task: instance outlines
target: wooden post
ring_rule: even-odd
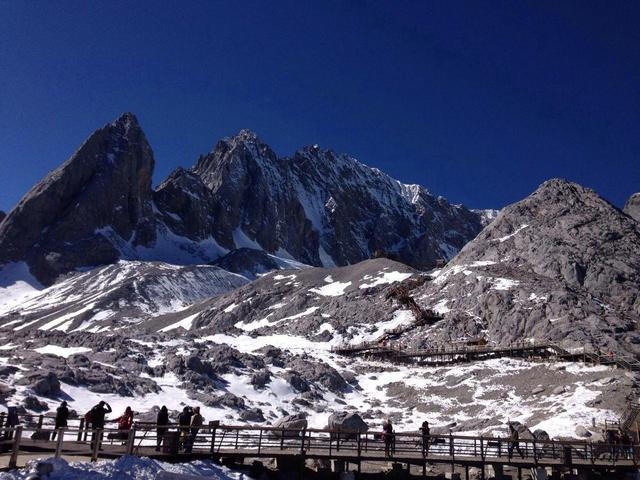
[[[300,443],[300,455],[304,455],[304,438],[307,434],[307,432],[304,428],[300,433],[301,440],[303,440]]]
[[[79,429],[77,435],[77,441],[80,442],[82,441],[82,435],[84,427],[85,419],[83,418],[80,419]]]
[[[93,430],[92,433],[92,440],[93,444],[92,447],[92,451],[91,462],[96,462],[98,457],[98,452],[101,442],[103,430],[101,429],[97,429],[99,430]]]
[[[283,426],[281,434],[280,449],[281,450],[283,450],[284,446],[284,442],[285,430]]]
[[[8,466],[11,469],[16,468],[17,464],[18,456],[22,434],[23,426],[16,426],[14,432],[14,436],[12,450]]]
[[[38,418],[37,429],[37,430],[41,430],[43,426],[44,415],[42,414],[40,414]]]
[[[134,425],[129,431],[127,441],[126,454],[129,455],[133,455],[136,433],[136,426]]]
[[[210,423],[210,427],[212,436],[211,441],[211,453],[213,454],[215,450],[215,444],[216,432],[217,428],[219,425],[219,421],[211,421]]]
[[[261,443],[263,434],[263,430],[261,429],[260,428],[258,443],[258,456],[261,452]]]
[[[65,428],[63,427],[57,429],[57,438],[55,456],[56,458],[60,457],[64,440]]]

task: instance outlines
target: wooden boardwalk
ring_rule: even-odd
[[[9,464],[15,466],[20,454],[40,453],[44,456],[85,456],[93,460],[100,458],[115,458],[125,455],[144,456],[174,462],[202,459],[231,459],[236,460],[270,458],[291,463],[303,463],[306,459],[353,464],[360,468],[361,462],[389,462],[422,466],[425,472],[427,464],[440,464],[482,468],[482,473],[486,464],[520,469],[537,467],[566,468],[606,471],[636,469],[640,451],[637,447],[578,441],[541,441],[522,438],[515,449],[508,438],[466,436],[462,435],[434,435],[424,438],[419,433],[401,432],[394,434],[393,443],[387,446],[380,433],[348,433],[316,429],[294,430],[256,426],[227,426],[213,422],[197,431],[190,453],[181,448],[180,431],[176,425],[169,426],[161,451],[156,451],[157,437],[155,424],[138,423],[128,432],[107,429],[103,431],[86,431],[79,424],[58,432],[56,440],[51,439],[52,430],[47,421],[40,425],[23,425],[10,429],[0,429],[0,456],[9,456]],[[93,436],[103,438],[103,442],[91,442]],[[115,434],[120,434],[117,440],[108,439]]]
[[[400,346],[390,342],[373,341],[350,345],[346,345],[332,348],[332,352],[347,356],[364,356],[369,358],[400,362],[413,362],[425,365],[434,366],[484,360],[503,357],[526,358],[552,358],[570,361],[578,361],[595,364],[616,366],[623,369],[636,372],[640,371],[640,362],[635,358],[584,350],[577,352],[568,350],[557,344],[548,342],[542,343],[533,343],[523,342],[506,346],[461,346],[445,348],[411,349]]]

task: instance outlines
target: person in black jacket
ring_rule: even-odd
[[[183,445],[185,444],[188,437],[189,432],[189,428],[191,424],[191,419],[193,415],[193,410],[190,406],[185,406],[182,413],[180,414],[178,418],[180,443]]]
[[[429,452],[430,429],[429,423],[426,419],[425,422],[424,420],[420,429],[422,436],[423,456],[427,456]]]
[[[517,429],[511,424],[509,425],[510,435],[510,440],[508,448],[508,455],[510,459],[512,457],[514,448],[516,449],[521,457],[525,458],[519,445],[519,433]]]
[[[166,406],[162,406],[158,413],[156,422],[157,426],[157,442],[156,451],[160,451],[160,448],[167,430],[166,424],[167,426],[169,423],[169,417],[168,410]]]
[[[111,413],[112,409],[108,403],[104,401],[101,401],[91,409],[91,422],[93,431],[92,438],[92,449],[94,447],[99,435],[96,434],[96,430],[103,430],[105,423],[105,418],[106,414]]]
[[[55,429],[52,434],[52,440],[55,440],[57,433],[58,429],[67,427],[68,423],[69,412],[66,401],[63,401],[56,411],[55,424]]]

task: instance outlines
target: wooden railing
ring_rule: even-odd
[[[385,442],[384,436],[379,432],[349,433],[319,429],[298,430],[259,426],[230,426],[212,422],[200,428],[194,436],[191,428],[171,424],[164,427],[161,453],[156,451],[158,440],[157,424],[136,422],[129,431],[121,431],[111,428],[100,430],[83,430],[81,421],[73,421],[74,425],[55,430],[48,420],[39,425],[29,424],[0,428],[2,455],[10,455],[9,465],[15,467],[19,454],[26,452],[46,452],[58,456],[67,454],[89,456],[93,461],[102,456],[112,458],[124,455],[139,455],[191,459],[195,456],[206,457],[303,457],[323,459],[341,459],[353,462],[389,460],[418,464],[426,462],[435,463],[481,464],[490,463],[519,466],[579,465],[596,468],[613,467],[636,467],[640,451],[633,445],[614,445],[576,440],[566,441],[521,439],[516,446],[509,438],[455,435],[431,435],[427,437],[411,432],[394,433],[392,442]]]

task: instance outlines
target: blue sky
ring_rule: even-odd
[[[122,111],[133,111],[138,117],[156,154],[156,184],[178,165],[190,166],[220,138],[247,127],[255,131],[282,156],[314,142],[351,155],[408,183],[420,183],[436,193],[471,207],[500,207],[524,197],[548,177],[562,176],[592,187],[619,207],[640,185],[640,2],[538,1],[337,2],[329,1],[186,2],[178,1],[0,1],[0,209],[9,209],[32,184],[67,158],[92,130],[112,120]]]

